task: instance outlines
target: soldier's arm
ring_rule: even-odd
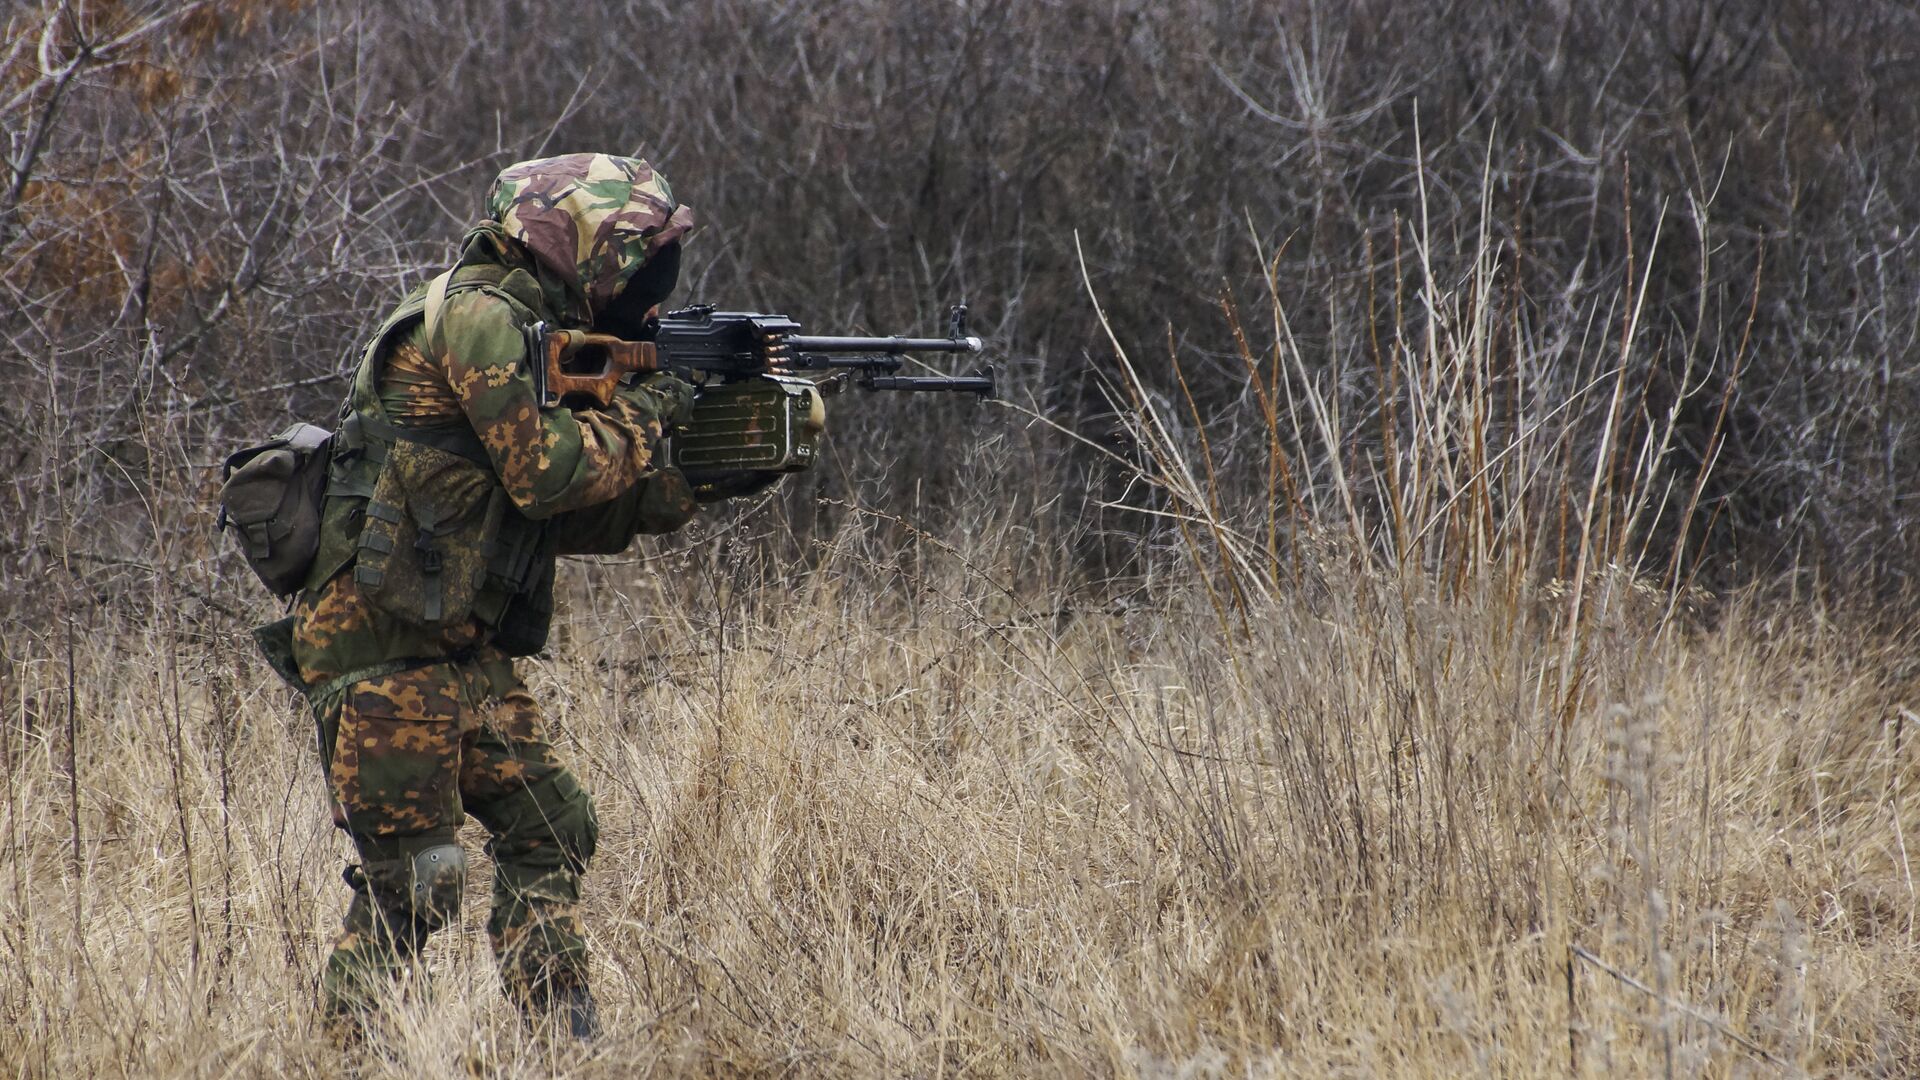
[[[508,495],[523,514],[535,519],[608,502],[632,488],[650,469],[652,447],[661,434],[661,421],[642,407],[645,401],[625,394],[606,410],[541,409],[524,355],[526,343],[508,302],[476,290],[449,297],[442,315],[440,353],[449,382]]]
[[[559,515],[554,521],[559,554],[616,554],[624,550],[636,535],[669,533],[686,524],[699,510],[689,485],[677,469],[669,467],[643,477],[634,487],[609,502]]]

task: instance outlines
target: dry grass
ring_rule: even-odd
[[[1126,437],[1097,450],[1127,490],[1098,508],[1146,522],[1129,575],[1093,583],[1035,505],[1052,497],[1006,438],[953,467],[977,488],[940,512],[940,535],[852,499],[817,540],[799,545],[778,500],[624,560],[572,565],[557,658],[532,667],[562,745],[596,794],[604,832],[587,915],[609,1034],[583,1057],[527,1039],[496,992],[483,934],[484,860],[460,929],[445,934],[356,1064],[365,1075],[963,1075],[1312,1076],[1911,1075],[1920,1070],[1920,969],[1909,836],[1920,835],[1911,632],[1857,630],[1814,602],[1709,597],[1687,586],[1691,562],[1646,547],[1645,508],[1689,496],[1668,465],[1673,414],[1631,413],[1633,366],[1604,341],[1580,358],[1539,350],[1494,317],[1498,260],[1483,239],[1475,274],[1455,291],[1426,285],[1423,321],[1373,345],[1385,399],[1365,418],[1341,412],[1339,381],[1305,361],[1274,289],[1264,335],[1236,331],[1246,390],[1230,416],[1156,393],[1118,339],[1108,388]],[[311,979],[343,896],[307,721],[249,653],[205,532],[156,521],[146,588],[96,610],[59,596],[36,626],[4,635],[5,879],[0,884],[0,1072],[24,1076],[336,1074],[342,1060],[314,1026]],[[1569,400],[1534,392],[1543,364],[1572,364],[1584,391]],[[195,490],[184,465],[149,500],[157,516]],[[1604,430],[1598,451],[1566,435],[1577,413]]]
[[[463,915],[354,1066],[365,1075],[1912,1076],[1920,1073],[1912,606],[1762,596],[1863,568],[1902,581],[1911,539],[1914,233],[1883,227],[1918,203],[1912,4],[1498,5],[1169,3],[1115,18],[1097,2],[628,6],[519,35],[474,35],[523,14],[504,0],[447,5],[38,4],[5,23],[0,112],[17,139],[0,196],[0,493],[10,527],[0,555],[0,1077],[338,1075],[342,1058],[314,1027],[312,978],[344,897],[307,720],[251,654],[240,565],[210,548],[209,465],[241,438],[328,411],[356,328],[443,260],[493,165],[559,148],[642,148],[714,223],[689,290],[849,328],[902,329],[960,291],[1006,350],[1006,412],[860,404],[827,466],[779,499],[626,560],[570,566],[562,646],[532,674],[604,822],[587,918],[610,1035],[583,1057],[526,1039],[496,991],[483,933],[484,859]],[[1761,581],[1756,591],[1706,598],[1695,580]]]
[[[1619,577],[1597,578],[1586,671],[1590,700],[1557,740],[1542,718],[1564,651],[1564,602],[1470,585],[1451,594],[1362,568],[1327,544],[1308,587],[1258,608],[1251,632],[1226,632],[1190,583],[1172,579],[1100,610],[1084,596],[1011,594],[1012,545],[924,546],[918,567],[883,565],[862,528],[848,527],[800,579],[725,563],[711,544],[582,571],[564,659],[536,669],[562,740],[595,791],[607,838],[589,881],[598,981],[613,1033],[579,1063],[525,1040],[494,989],[477,902],[430,953],[431,987],[413,987],[364,1062],[368,1075],[624,1074],[1003,1075],[1910,1075],[1920,1064],[1914,892],[1906,844],[1920,823],[1898,643],[1861,640],[1816,617],[1731,601],[1686,629]],[[14,663],[8,679],[5,881],[0,884],[0,1060],[10,1076],[332,1074],[338,1059],[312,1026],[310,979],[342,893],[305,721],[225,635],[183,647],[182,628],[127,620],[77,635],[71,662],[79,728],[77,865],[68,812],[64,655]],[[662,577],[690,583],[670,605]]]

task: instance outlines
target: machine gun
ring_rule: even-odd
[[[953,306],[945,338],[800,335],[801,325],[784,315],[720,311],[709,305],[692,305],[656,319],[652,341],[630,341],[610,335],[535,324],[528,332],[536,388],[544,405],[561,405],[570,400],[606,406],[621,383],[658,371],[668,371],[699,387],[691,423],[668,440],[668,458],[695,482],[732,472],[795,472],[812,466],[825,425],[823,394],[835,394],[850,385],[872,391],[956,391],[990,399],[996,390],[990,366],[965,376],[901,375],[905,355],[924,352],[980,353],[982,339],[966,334],[966,306]]]

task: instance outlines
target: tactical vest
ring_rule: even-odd
[[[521,515],[498,480],[490,457],[469,423],[421,428],[394,423],[380,401],[379,388],[388,346],[420,320],[426,319],[429,343],[439,336],[438,311],[447,296],[476,289],[507,302],[522,325],[531,325],[538,316],[499,285],[509,270],[484,265],[459,268],[435,280],[424,294],[410,298],[391,314],[368,343],[358,366],[336,438],[328,476],[320,549],[304,587],[316,589],[351,565],[355,582],[371,604],[393,617],[433,629],[457,627],[473,617],[490,630],[493,643],[512,656],[530,655],[544,647],[553,609],[555,545],[545,525]]]

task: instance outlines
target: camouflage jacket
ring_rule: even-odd
[[[500,628],[503,602],[488,606],[489,560],[505,536],[524,549],[510,575],[509,599],[544,620],[537,591],[551,593],[553,560],[558,554],[619,552],[636,533],[668,531],[692,516],[694,504],[678,474],[656,472],[651,455],[669,405],[663,394],[625,393],[608,409],[540,408],[526,356],[524,329],[538,319],[560,326],[586,326],[655,251],[690,228],[691,215],[645,162],[599,155],[572,155],[517,164],[501,174],[489,199],[490,219],[468,232],[433,338],[421,320],[389,322],[390,336],[369,350],[355,381],[350,413],[408,432],[441,433],[439,445],[394,440],[367,472],[378,480],[354,487],[338,452],[323,521],[321,552],[294,609],[293,654],[303,680],[314,687],[382,664],[482,652]],[[417,598],[420,553],[431,554],[435,578],[431,612]],[[423,285],[399,309],[419,308]],[[387,574],[368,571],[375,560],[389,565]]]

